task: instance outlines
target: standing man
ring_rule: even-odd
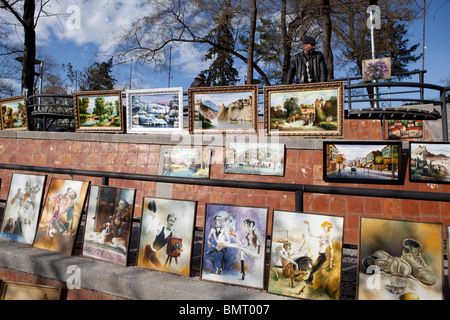
[[[205,81],[206,81],[206,76],[202,73],[198,74],[197,76],[191,84],[190,86],[191,88],[196,87],[206,87],[208,86]]]
[[[291,60],[287,75],[286,84],[308,83],[319,82],[326,82],[327,80],[328,72],[324,57],[324,55],[320,52],[315,50],[316,42],[314,38],[307,36],[303,37],[303,52],[296,54]]]

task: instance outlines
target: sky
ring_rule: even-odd
[[[149,5],[144,5],[145,0],[122,1],[116,0],[99,0],[95,1],[74,0],[70,1],[50,1],[46,8],[50,11],[67,13],[67,19],[58,19],[54,17],[40,19],[36,30],[37,36],[37,45],[40,51],[50,55],[60,65],[70,63],[78,70],[82,70],[94,61],[107,61],[115,40],[114,32],[128,26],[131,21],[130,17],[142,17],[151,9]],[[143,89],[175,87],[183,87],[185,92],[200,71],[208,68],[208,63],[201,60],[204,54],[188,44],[173,46],[172,53],[172,63],[173,67],[170,82],[168,72],[162,73],[152,73],[146,68],[140,65],[133,64],[132,69],[130,64],[114,67],[114,76],[122,87],[129,87],[131,74],[132,85],[131,89]],[[448,33],[450,29],[450,0],[426,0],[430,5],[429,11],[426,17],[425,52],[425,82],[434,84],[443,85],[443,80],[450,77],[450,65],[447,61],[450,50],[450,43]],[[423,21],[421,16],[409,29],[410,37],[410,44],[420,43],[419,55],[422,51]],[[236,63],[235,67],[239,70],[241,79],[246,75],[246,67],[240,63]],[[335,78],[348,76],[344,70],[335,70]],[[422,59],[410,66],[410,70],[422,68]],[[101,51],[106,54],[98,56]],[[417,77],[410,80],[416,81]]]

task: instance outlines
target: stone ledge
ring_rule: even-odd
[[[69,266],[76,266],[80,268],[81,282],[80,286],[84,289],[88,289],[135,300],[269,300],[292,300],[284,297],[268,293],[264,291],[203,281],[198,278],[191,278],[129,266],[125,267],[79,256],[67,255],[33,247],[6,241],[0,241],[0,266],[63,282],[67,282],[72,273],[67,271]]]

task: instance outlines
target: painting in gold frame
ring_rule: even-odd
[[[264,88],[264,124],[267,131],[268,135],[293,136],[324,136],[343,137],[344,109],[344,84],[341,80],[333,82],[269,86]]]
[[[188,89],[188,98],[189,132],[192,134],[252,134],[257,133],[258,113],[258,85],[242,85],[239,86],[196,87]]]
[[[97,91],[90,91],[76,92],[73,94],[75,119],[75,131],[80,132],[105,132],[120,133],[124,132],[123,114],[122,105],[122,90],[99,90]]]
[[[0,99],[1,125],[2,130],[28,130],[28,122],[26,102],[25,95],[6,98]]]
[[[62,289],[60,288],[50,286],[16,282],[12,281],[3,281],[1,286],[0,293],[0,300],[61,300]]]

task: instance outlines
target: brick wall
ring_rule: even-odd
[[[118,172],[158,175],[159,153],[162,144],[177,144],[169,138],[165,139],[131,134],[124,135],[76,133],[13,133],[0,131],[0,163]],[[359,217],[364,216],[423,221],[440,222],[446,225],[450,225],[450,203],[444,202],[420,201],[318,194],[304,194],[304,212],[345,216],[344,242],[348,244],[357,244],[359,235]],[[321,140],[294,138],[284,138],[280,143],[287,142],[285,175],[280,177],[249,175],[223,174],[224,145],[213,146],[213,163],[211,167],[210,179],[217,179],[292,183],[314,185],[329,185],[322,180],[323,153],[321,147]],[[198,201],[198,208],[196,226],[203,227],[205,203],[219,203],[268,207],[270,214],[274,209],[295,211],[294,194],[271,191],[174,184],[170,186],[171,198]],[[344,128],[344,140],[382,140],[380,121],[360,120],[346,120]],[[425,184],[410,183],[406,172],[405,184],[396,186],[353,184],[332,184],[338,186],[450,193],[450,185]],[[143,196],[157,196],[157,183],[111,179],[109,185],[118,187],[137,188],[135,217],[140,217]],[[1,183],[0,199],[6,200],[12,172],[8,170],[0,170]],[[49,177],[90,180],[92,184],[101,184],[101,178],[92,178],[49,175]],[[315,141],[314,147],[304,147],[307,141]],[[425,140],[431,141],[431,136],[425,132]]]

